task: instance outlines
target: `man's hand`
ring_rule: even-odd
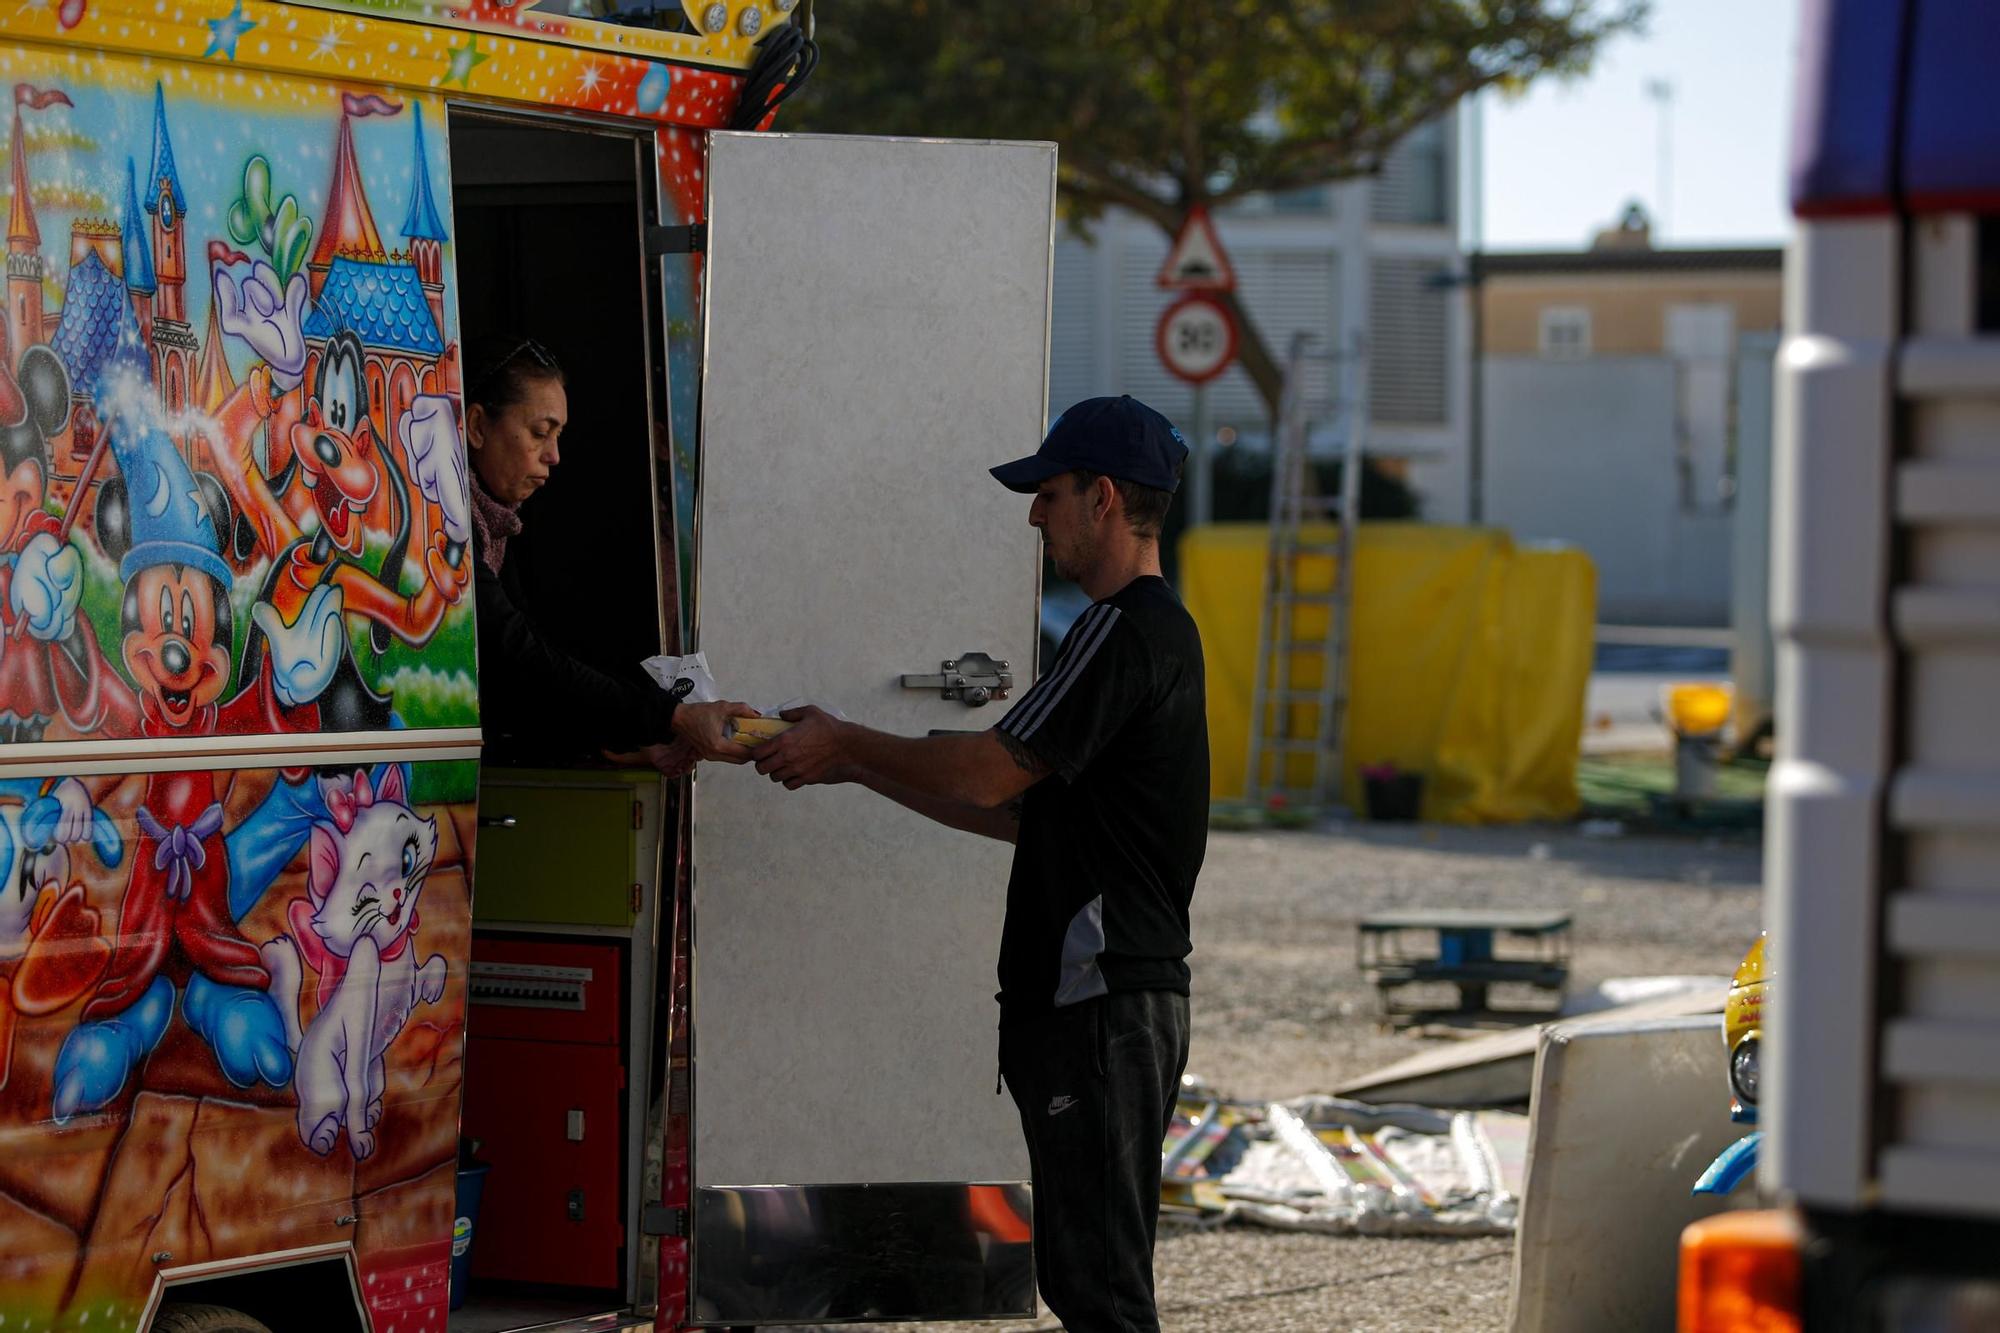
[[[795,724],[790,729],[760,745],[756,757],[757,770],[792,791],[804,786],[853,781],[853,771],[843,743],[846,725],[816,707],[808,706],[783,711],[782,718]]]
[[[695,759],[740,764],[752,758],[752,752],[741,744],[727,739],[729,719],[735,717],[757,717],[757,710],[744,703],[729,701],[694,703],[683,701],[674,708],[671,724],[676,737],[690,747]]]

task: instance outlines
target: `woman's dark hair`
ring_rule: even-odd
[[[497,415],[524,398],[528,383],[549,380],[565,383],[564,373],[553,355],[537,341],[526,337],[495,342],[507,349],[502,356],[481,363],[480,369],[464,384],[466,406],[479,405],[490,415]]]

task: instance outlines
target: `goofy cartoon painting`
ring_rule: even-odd
[[[279,696],[290,704],[318,700],[322,725],[329,730],[379,729],[390,725],[389,704],[362,679],[340,630],[344,615],[357,615],[410,644],[426,643],[469,584],[469,502],[452,405],[442,396],[420,396],[394,425],[411,475],[407,481],[389,442],[379,437],[371,422],[363,345],[350,329],[331,335],[308,384],[303,328],[308,286],[302,273],[281,284],[273,268],[259,261],[240,282],[222,267],[214,274],[220,324],[263,359],[217,414],[217,466],[226,489],[273,563],[255,608],[244,670],[254,671],[280,635],[322,644],[338,660],[313,662],[299,681],[278,674]],[[362,516],[384,486],[399,518],[379,571],[368,569]],[[439,508],[444,522],[421,540],[423,581],[416,592],[404,594],[400,576],[416,516],[427,515],[426,496]],[[252,446],[259,426],[269,423],[273,460],[290,455],[269,481],[256,465]]]

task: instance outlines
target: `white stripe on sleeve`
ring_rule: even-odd
[[[1009,733],[1024,741],[1030,738],[1061,701],[1109,636],[1121,613],[1117,607],[1101,604],[1089,613],[1104,612],[1085,623],[1072,641],[1072,649],[1049,676],[1036,684],[1022,702],[1002,723]]]
[[[1031,715],[1040,710],[1051,693],[1057,689],[1076,664],[1077,658],[1105,619],[1114,609],[1108,606],[1094,604],[1085,611],[1065,638],[1062,647],[1049,672],[1035,683],[1002,723],[1011,734],[1023,739]]]

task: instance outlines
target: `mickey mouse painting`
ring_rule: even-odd
[[[136,815],[138,832],[113,955],[95,992],[58,1055],[52,1111],[58,1120],[101,1108],[121,1094],[133,1070],[162,1038],[180,990],[185,1021],[209,1045],[223,1074],[238,1087],[288,1082],[293,1062],[258,950],[240,935],[232,915],[224,811],[213,772],[150,773]],[[136,686],[113,705],[123,724],[150,738],[209,736],[222,732],[315,730],[319,722],[313,704],[286,707],[276,698],[271,661],[226,701],[230,681],[231,577],[207,494],[151,413],[114,393],[111,404],[99,403],[124,484],[125,504],[100,514],[99,535],[118,562],[124,590],[121,615],[122,658]]]

